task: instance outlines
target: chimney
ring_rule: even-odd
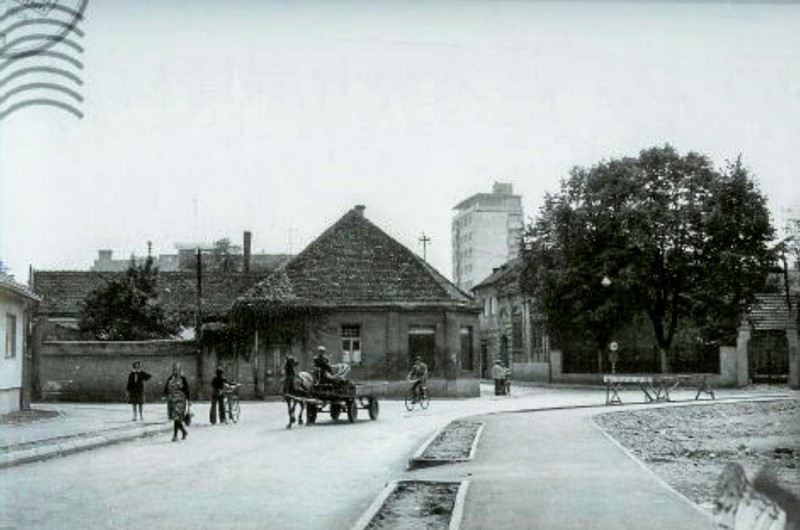
[[[365,208],[367,208],[363,205],[357,205],[354,207],[354,211],[360,216],[363,217]]]
[[[251,257],[251,243],[252,235],[250,231],[244,231],[243,238],[243,273],[250,273]]]

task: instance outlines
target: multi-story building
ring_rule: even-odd
[[[523,228],[523,212],[521,196],[513,194],[512,184],[495,182],[491,193],[478,193],[462,201],[454,207],[456,213],[452,221],[451,231],[453,274],[453,281],[459,288],[468,291],[478,282],[492,274],[493,269],[516,257],[519,251],[519,242]]]

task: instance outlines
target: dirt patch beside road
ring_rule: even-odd
[[[800,496],[800,400],[785,400],[774,402],[750,402],[658,408],[607,413],[596,417],[597,423],[646,464],[659,476],[676,489],[701,506],[711,508],[714,497],[714,488],[725,464],[729,462],[739,462],[751,478],[763,466],[771,467],[777,475],[780,484],[795,495]]]
[[[367,527],[367,530],[412,529],[444,529],[448,528],[460,484],[458,482],[448,483],[415,481],[399,482],[396,488],[387,499],[382,507]]]

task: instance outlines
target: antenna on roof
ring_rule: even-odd
[[[427,256],[426,258],[427,250],[427,246],[431,241],[431,237],[427,236],[423,231],[419,240],[422,244],[423,248],[423,258],[426,262],[427,260]]]

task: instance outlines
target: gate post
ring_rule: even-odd
[[[749,324],[745,322],[740,325],[738,331],[737,344],[736,348],[737,354],[737,377],[736,384],[741,387],[749,385],[748,345],[751,335],[751,330]]]
[[[800,340],[796,323],[797,321],[795,314],[790,314],[790,320],[791,324],[787,327],[786,332],[788,347],[789,366],[788,381],[789,387],[793,389],[800,389]]]

